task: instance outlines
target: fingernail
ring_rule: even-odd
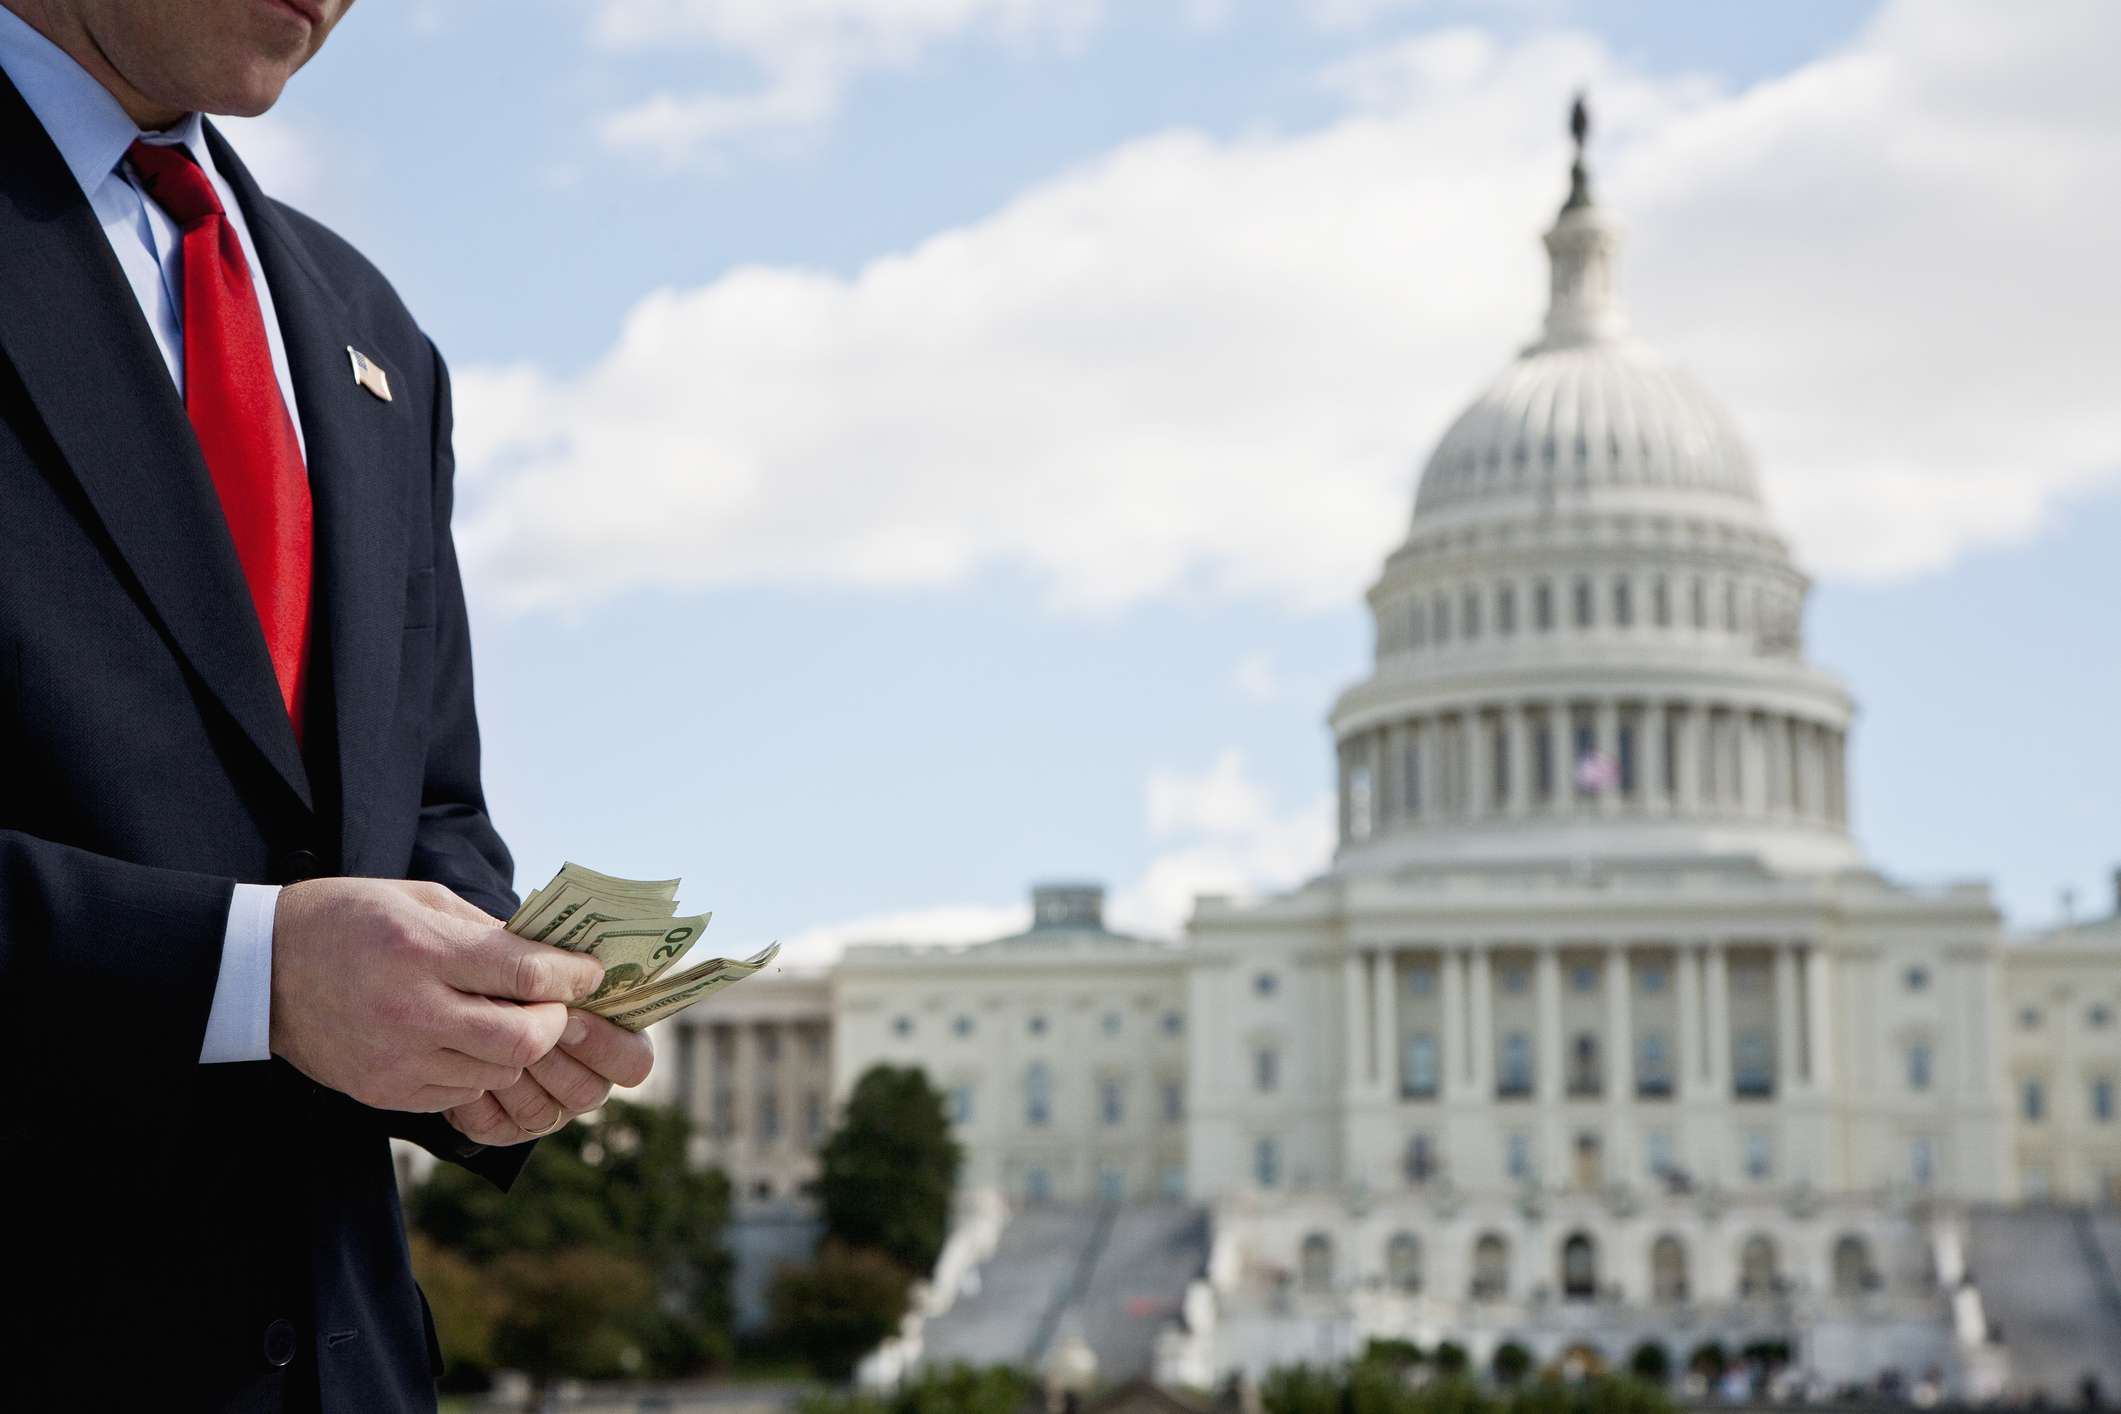
[[[562,1040],[564,1044],[573,1045],[581,1043],[586,1037],[588,1031],[586,1020],[578,1014],[571,1014],[563,1031]]]

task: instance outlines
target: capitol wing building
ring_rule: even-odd
[[[1993,1315],[2029,1263],[2062,1252],[2039,1276],[2067,1301],[2109,1299],[2121,1229],[2096,1212],[2043,1222],[2039,1204],[2107,1205],[2121,1192],[2119,921],[2009,944],[1985,885],[1910,889],[1869,869],[1850,827],[1846,750],[1856,704],[1844,684],[1805,658],[1806,579],[1764,505],[1757,471],[1726,410],[1630,334],[1617,290],[1618,229],[1593,198],[1579,151],[1568,197],[1547,233],[1552,297],[1542,330],[1445,432],[1423,471],[1409,529],[1370,590],[1375,668],[1334,703],[1340,843],[1327,873],[1260,903],[1202,898],[1183,943],[1128,938],[1105,928],[1094,886],[1042,887],[1025,934],[971,947],[856,946],[830,976],[751,985],[682,1018],[674,1084],[706,1126],[705,1150],[755,1199],[787,1197],[810,1175],[821,1110],[875,1063],[919,1064],[950,1099],[973,1191],[1000,1195],[1019,1226],[1077,1204],[1118,1203],[1206,1214],[1198,1271],[1152,1343],[1158,1373],[1205,1384],[1236,1371],[1347,1356],[1373,1336],[1465,1342],[1479,1359],[1510,1338],[1548,1359],[1619,1365],[1643,1340],[1666,1343],[1676,1364],[1700,1344],[1784,1343],[1822,1380],[1868,1380],[1886,1366],[1990,1390],[2009,1377],[2010,1333]],[[1027,1345],[955,1352],[1037,1361],[1068,1324],[1058,1306],[1031,1326]],[[1063,1297],[1093,1329],[1094,1270]]]

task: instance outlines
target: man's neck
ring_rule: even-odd
[[[0,7],[7,8],[67,54],[104,87],[142,130],[168,129],[186,115],[146,97],[120,74],[75,11],[63,0],[0,0]]]

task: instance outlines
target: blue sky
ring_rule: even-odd
[[[1771,497],[1814,573],[1812,654],[1849,678],[1865,709],[1854,747],[1859,830],[1883,868],[1911,878],[1990,877],[2015,924],[2049,921],[2063,887],[2103,911],[2121,846],[2113,613],[2121,516],[2116,297],[2093,231],[2113,229],[2114,100],[2089,71],[2098,7],[1995,30],[1979,5],[1405,4],[1380,0],[592,0],[370,0],[270,116],[236,135],[270,185],[354,239],[393,279],[458,372],[464,477],[458,524],[472,580],[491,797],[529,885],[568,857],[618,873],[681,873],[731,945],[885,932],[968,935],[1006,923],[1035,877],[1106,880],[1128,922],[1167,927],[1193,887],[1278,887],[1324,863],[1325,705],[1365,664],[1359,593],[1402,528],[1420,461],[1439,427],[1531,331],[1543,290],[1537,236],[1563,184],[1562,111],[1575,84],[1593,87],[1600,187],[1632,231],[1623,276],[1638,330],[1726,398],[1761,456]]]

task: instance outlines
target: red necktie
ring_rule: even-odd
[[[210,181],[184,148],[134,142],[128,154],[146,192],[181,228],[182,308],[186,407],[231,533],[287,710],[300,740],[309,643],[312,570],[312,508],[307,474],[295,430],[277,378],[258,300],[243,249]]]

